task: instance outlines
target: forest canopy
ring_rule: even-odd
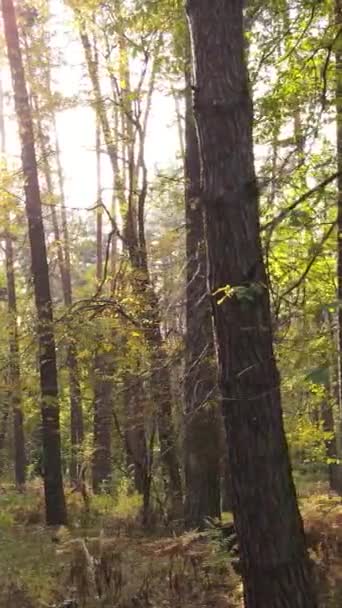
[[[301,0],[187,0],[2,0],[0,67],[0,331],[0,489],[13,500],[9,513],[39,497],[40,525],[95,529],[107,508],[116,510],[116,519],[152,535],[174,534],[182,545],[205,542],[216,547],[215,560],[238,546],[238,564],[232,575],[236,603],[241,575],[245,608],[313,608],[324,597],[315,588],[305,536],[316,539],[315,515],[330,502],[339,510],[342,485],[342,0],[305,1]],[[236,539],[222,549],[218,536],[226,526]],[[82,595],[79,584],[74,606],[101,605]],[[334,595],[328,608],[336,607],[342,592],[340,579]],[[300,501],[318,495],[313,509]],[[75,563],[89,558],[75,554]]]

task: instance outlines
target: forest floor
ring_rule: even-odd
[[[241,582],[224,547],[220,532],[212,530],[205,534],[165,532],[162,528],[147,534],[138,523],[139,499],[135,495],[121,496],[113,506],[113,499],[105,496],[92,498],[90,510],[86,512],[82,499],[77,493],[67,492],[70,526],[57,531],[44,528],[43,498],[41,485],[36,483],[29,486],[25,495],[19,495],[7,485],[0,486],[0,608],[91,608],[116,606],[120,608],[176,607],[201,606],[211,608],[236,608],[242,605]],[[300,501],[316,575],[322,608],[342,608],[342,500],[328,494],[321,484],[306,489]]]

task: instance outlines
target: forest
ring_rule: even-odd
[[[342,0],[1,0],[0,106],[0,608],[282,608],[341,608],[342,596]]]

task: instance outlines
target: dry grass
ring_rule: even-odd
[[[219,605],[223,608],[236,608],[240,598],[240,583],[230,566],[229,562],[216,546],[205,541],[201,534],[189,533],[176,538],[166,538],[148,542],[123,536],[71,540],[63,545],[61,552],[69,563],[69,579],[65,582],[70,585],[80,607],[89,608],[115,605],[119,608],[130,608],[160,606],[180,606],[184,607],[196,605],[207,606],[215,606]]]
[[[26,495],[20,496],[7,489],[0,492],[0,608],[44,608],[63,605],[64,600],[74,600],[77,608],[163,608],[188,608],[199,605],[203,608],[239,608],[242,604],[240,580],[232,568],[221,538],[212,534],[190,533],[175,535],[156,532],[147,536],[139,524],[139,502],[136,497],[122,497],[119,505],[114,505],[110,497],[93,498],[90,513],[85,513],[81,497],[74,494],[67,495],[72,524],[70,529],[62,528],[57,534],[45,529],[43,523],[43,505],[41,488],[35,485]],[[340,498],[314,492],[311,497],[302,500],[302,510],[322,608],[342,608],[342,504]]]
[[[314,564],[318,592],[321,606],[329,608],[341,608],[342,603],[342,498],[332,495],[314,494],[310,499],[306,499],[302,509],[308,544],[310,548],[310,554]]]

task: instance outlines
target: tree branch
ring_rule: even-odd
[[[263,232],[270,228],[274,229],[274,228],[298,206],[306,200],[311,197],[318,192],[337,179],[341,174],[341,172],[336,172],[318,184],[313,188],[309,190],[302,195],[291,204],[287,208],[282,211],[274,218],[265,224],[261,226],[261,232]]]

